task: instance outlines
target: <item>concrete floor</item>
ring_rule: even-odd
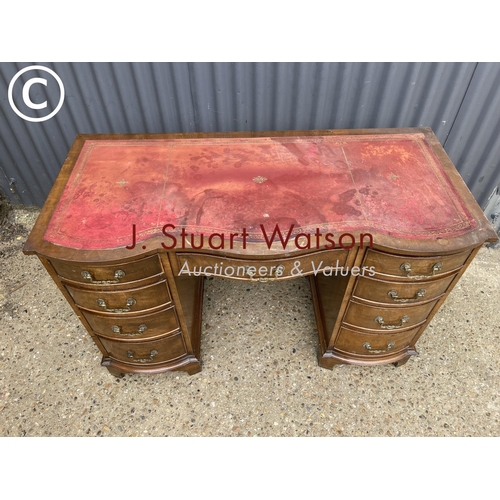
[[[482,249],[417,345],[420,354],[401,368],[340,366],[329,372],[316,366],[317,336],[308,282],[303,278],[289,283],[263,283],[259,284],[213,279],[206,280],[202,340],[202,372],[193,376],[177,372],[151,376],[129,375],[117,380],[100,366],[101,355],[36,257],[25,257],[20,250],[39,212],[20,208],[12,211],[0,227],[0,436],[498,436],[500,432],[500,250]]]

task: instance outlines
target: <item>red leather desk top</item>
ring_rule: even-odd
[[[86,140],[43,238],[54,244],[77,249],[107,249],[131,245],[132,224],[136,224],[137,242],[143,241],[151,235],[161,235],[165,224],[175,225],[177,233],[183,226],[189,233],[240,233],[244,227],[253,241],[262,240],[261,223],[272,232],[277,223],[285,232],[294,224],[294,232],[314,233],[317,228],[337,234],[352,231],[367,230],[407,239],[430,239],[460,235],[475,227],[475,220],[463,203],[422,134],[361,135],[245,138]]]

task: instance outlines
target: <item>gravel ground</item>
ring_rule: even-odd
[[[483,248],[418,343],[419,355],[400,368],[389,366],[370,367],[340,366],[329,372],[316,366],[317,337],[309,287],[305,278],[290,283],[249,283],[210,279],[206,280],[202,340],[202,372],[191,377],[181,371],[156,375],[128,375],[118,380],[100,366],[101,354],[36,257],[22,255],[22,247],[39,211],[16,207],[0,225],[0,436],[498,436],[500,432],[500,313],[498,305],[500,294],[500,250]]]

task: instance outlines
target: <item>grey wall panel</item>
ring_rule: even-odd
[[[2,66],[0,77],[0,180],[3,190],[8,193],[13,201],[38,204],[45,199],[54,179],[54,166],[64,160],[70,140],[64,126],[71,116],[67,109],[62,108],[58,116],[44,123],[34,123],[23,120],[13,112],[7,99],[7,89],[11,78],[25,65],[7,64]],[[49,86],[43,98],[52,103],[56,99],[54,86]],[[15,95],[18,106],[21,101],[19,97],[21,88],[16,87],[18,91]],[[22,111],[29,114],[30,110],[20,106]],[[46,62],[41,64],[47,66]]]
[[[215,64],[204,63],[189,65],[192,71],[193,101],[196,111],[196,130],[205,131],[305,129],[415,126],[424,125],[433,127],[440,140],[444,140],[449,132],[471,79],[476,65],[472,63],[300,63]]]
[[[498,115],[493,108],[500,97],[498,82],[499,64],[454,63],[79,63],[43,63],[0,63],[0,187],[14,202],[42,205],[76,134],[91,133],[190,132],[427,126],[432,128],[470,184],[473,194],[481,200],[486,191],[483,186],[498,173],[498,118],[496,137],[490,129],[478,134],[470,120],[480,123],[483,115],[491,126]],[[14,113],[7,99],[8,84],[19,70],[34,64],[39,64],[55,71],[64,83],[66,94],[65,102],[59,112],[49,120],[37,123],[25,121]],[[48,86],[34,85],[33,101],[46,99],[52,105],[58,101],[58,87],[50,80]],[[26,73],[14,87],[14,99],[28,116],[41,116],[44,112],[29,109],[22,101],[22,85],[33,73]]]
[[[455,122],[451,133],[445,143],[445,147],[451,158],[457,166],[462,176],[476,198],[484,208],[489,196],[500,181],[500,64],[479,63]]]

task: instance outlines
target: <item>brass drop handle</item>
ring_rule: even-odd
[[[388,296],[390,297],[396,302],[404,303],[409,302],[416,301],[418,300],[425,295],[426,291],[425,289],[421,289],[416,292],[416,293],[414,297],[410,298],[399,298],[398,296],[398,292],[395,290],[391,290],[388,292]]]
[[[386,349],[382,349],[378,350],[376,349],[372,349],[370,343],[366,342],[363,344],[363,348],[374,354],[384,353],[390,350],[394,347],[395,343],[393,342],[389,342],[387,345]]]
[[[403,316],[398,324],[385,324],[384,321],[383,317],[379,316],[375,318],[375,322],[379,323],[383,329],[389,329],[389,330],[401,328],[405,325],[404,324],[408,322],[410,318],[409,316]]]
[[[116,325],[112,325],[111,329],[112,329],[113,332],[123,336],[134,337],[132,336],[137,336],[142,334],[147,330],[147,326],[144,324],[142,324],[138,326],[137,332],[133,332],[127,333],[123,332],[120,326]]]
[[[135,358],[134,355],[133,351],[127,351],[127,357],[137,362],[144,363],[151,362],[158,353],[158,351],[154,350],[152,350],[148,358]]]
[[[250,271],[250,267],[246,267],[246,273],[250,278],[251,281],[259,282],[263,282],[276,281],[282,276],[285,269],[285,265],[280,265],[275,268],[277,269],[273,269],[269,277],[256,277],[256,271]],[[274,277],[272,276],[274,272]]]
[[[440,271],[442,268],[443,263],[442,262],[438,262],[433,265],[431,269],[431,273],[427,275],[411,275],[411,264],[409,263],[405,263],[401,264],[400,269],[405,272],[407,273],[406,276],[408,278],[418,280],[428,278],[434,276],[436,272]]]
[[[132,306],[136,305],[136,300],[133,298],[128,298],[126,301],[126,307],[124,308],[118,308],[114,309],[112,308],[108,308],[108,307],[105,300],[100,298],[99,299],[95,299],[99,307],[103,308],[106,312],[121,313],[128,312],[130,311]]]
[[[86,280],[93,284],[114,284],[119,283],[119,280],[123,278],[126,275],[124,271],[119,269],[115,271],[114,276],[115,280],[94,280],[93,276],[88,270],[84,270],[81,272],[81,276]]]

